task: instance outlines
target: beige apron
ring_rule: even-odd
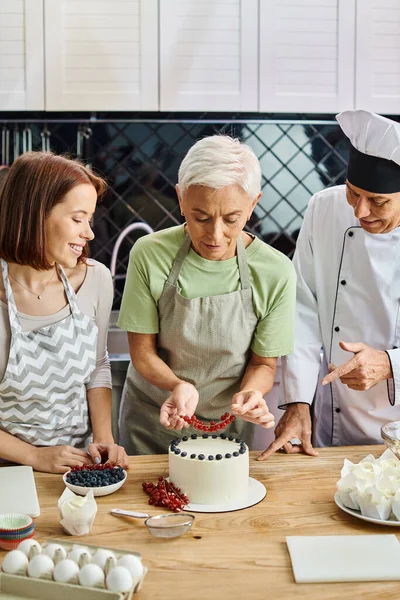
[[[187,233],[177,254],[159,301],[159,323],[160,331],[157,337],[158,354],[179,378],[193,384],[199,392],[199,402],[195,413],[197,417],[206,423],[219,419],[224,412],[230,412],[232,397],[240,388],[240,384],[250,356],[250,347],[258,320],[254,311],[247,259],[242,237],[237,238],[237,258],[241,289],[227,294],[187,299],[181,295],[177,283],[182,266],[191,246],[191,238]],[[120,437],[119,443],[124,447],[129,455],[140,454],[166,453],[169,443],[181,433],[165,429],[159,422],[160,408],[171,392],[160,389],[148,383],[130,363],[124,388],[119,419]],[[251,445],[254,425],[237,418],[224,432],[228,435],[238,436]],[[183,431],[187,434],[195,432],[191,427]]]

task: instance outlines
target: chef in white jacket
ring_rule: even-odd
[[[285,411],[275,431],[275,441],[258,458],[263,460],[280,448],[288,453],[302,452],[317,456],[314,446],[330,446],[381,443],[380,427],[389,421],[400,420],[400,124],[367,111],[344,111],[336,117],[342,129],[351,142],[346,184],[326,189],[311,198],[298,239],[294,261],[297,277],[295,352],[283,359],[283,396],[281,406]]]

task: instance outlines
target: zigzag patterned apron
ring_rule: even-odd
[[[8,275],[8,264],[1,259],[2,272],[8,308],[11,336],[9,358],[4,377],[0,384],[0,428],[24,441],[36,446],[70,445],[83,448],[90,440],[91,432],[85,386],[96,365],[97,325],[86,315],[79,310],[74,292],[61,266],[57,265],[71,311],[70,315],[58,322],[26,333],[22,330]]]

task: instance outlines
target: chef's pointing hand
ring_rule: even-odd
[[[288,405],[275,430],[275,439],[266,450],[257,457],[257,460],[264,460],[277,451],[282,450],[288,454],[300,453],[301,452],[311,456],[318,456],[318,452],[313,447],[311,441],[311,426],[310,409],[308,404],[298,403],[294,403]],[[290,442],[295,438],[300,439],[300,444]]]
[[[354,356],[348,361],[336,368],[334,365],[329,365],[331,372],[322,379],[322,385],[326,385],[340,378],[341,382],[350,388],[358,391],[367,390],[371,388],[381,381],[392,377],[391,367],[389,358],[386,352],[375,349],[363,343],[353,343],[340,341],[339,344],[342,349],[348,352],[353,352]]]

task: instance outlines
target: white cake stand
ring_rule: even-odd
[[[246,499],[239,502],[235,502],[224,504],[214,505],[210,505],[190,503],[184,507],[183,511],[193,512],[210,513],[229,512],[244,509],[252,506],[262,501],[266,495],[267,491],[264,485],[256,479],[249,477],[249,481],[248,494]]]

